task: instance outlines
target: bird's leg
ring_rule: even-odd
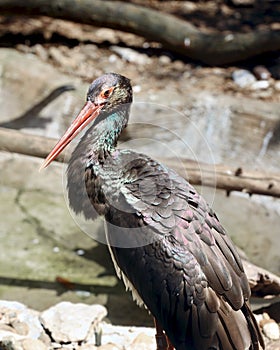
[[[155,327],[156,329],[156,333],[155,337],[156,337],[157,350],[169,350],[169,346],[166,335],[165,334],[162,328],[158,323],[156,319],[154,318]]]
[[[171,350],[175,350],[174,346],[173,346],[168,337],[167,336],[168,348],[166,349]]]

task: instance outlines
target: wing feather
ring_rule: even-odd
[[[121,178],[124,179],[120,192],[146,226],[146,232],[154,232],[157,238],[149,247],[142,248],[147,250],[150,261],[149,270],[149,276],[146,282],[140,284],[126,265],[124,269],[153,315],[161,322],[169,337],[177,349],[199,349],[240,350],[249,349],[255,334],[255,338],[260,338],[253,320],[247,317],[242,310],[243,306],[250,294],[249,284],[245,275],[241,260],[233,244],[213,211],[193,187],[177,174],[145,156],[139,163],[139,159],[129,163],[130,168],[124,168]],[[258,344],[254,343],[252,349],[259,349]],[[153,297],[149,294],[154,293]]]

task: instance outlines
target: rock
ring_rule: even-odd
[[[0,341],[3,341],[9,339],[13,341],[13,342],[18,340],[20,341],[24,339],[25,339],[25,337],[21,335],[19,335],[15,333],[8,330],[2,330],[1,328],[0,333]]]
[[[98,42],[102,42],[107,41],[111,43],[117,44],[119,41],[119,39],[116,31],[108,28],[96,28],[95,31],[95,35],[99,40],[96,41]]]
[[[278,81],[276,81],[274,87],[276,91],[280,91],[280,80]]]
[[[133,91],[134,93],[138,93],[141,92],[142,88],[140,85],[134,85],[133,87]]]
[[[257,79],[262,80],[267,80],[271,78],[271,74],[265,66],[259,65],[254,67],[253,71]]]
[[[108,59],[109,63],[115,63],[118,59],[117,55],[113,54],[111,55],[110,55]]]
[[[159,58],[159,62],[164,65],[170,64],[171,62],[171,58],[169,56],[165,55],[161,55]]]
[[[48,350],[49,348],[41,341],[40,340],[27,338],[27,339],[22,340],[22,342],[21,342],[23,350]]]
[[[11,326],[6,324],[0,324],[0,333],[1,331],[13,333],[16,334],[16,333],[15,329]]]
[[[197,4],[190,1],[184,1],[183,3],[183,7],[185,11],[189,12],[193,12],[197,10]]]
[[[232,77],[234,81],[239,87],[244,88],[249,86],[253,83],[256,82],[256,79],[254,75],[247,70],[243,69],[237,69],[239,70],[235,70],[232,74]]]
[[[266,99],[271,97],[273,93],[272,89],[260,89],[256,90],[251,90],[252,92],[252,96],[255,98],[262,99]]]
[[[22,336],[16,334],[12,334],[8,332],[2,331],[0,331],[0,349],[3,350],[24,350],[21,345],[20,341],[22,338]]]
[[[29,309],[24,305],[20,303],[14,302],[4,301],[0,301],[0,312],[2,315],[1,323],[8,325],[13,328],[14,332],[19,335],[27,337],[33,339],[38,339],[44,334],[44,330],[38,318],[38,314],[34,311]]]
[[[0,349],[3,350],[19,350],[11,340],[2,340],[4,341],[0,341]],[[22,350],[21,348],[20,350]]]
[[[137,349],[145,349],[149,350],[151,348],[144,346],[144,343],[149,345],[153,350],[156,348],[155,335],[155,329],[147,327],[135,327],[117,326],[105,323],[102,323],[102,346],[114,344],[122,344],[123,348],[132,350]]]
[[[265,80],[258,80],[260,81],[256,81],[251,84],[249,88],[251,89],[249,90],[263,90],[267,89],[270,85],[269,81]]]
[[[81,298],[82,299],[86,299],[90,297],[91,295],[92,294],[88,291],[81,290],[77,290],[76,289],[75,294]]]
[[[259,326],[260,324],[261,323],[263,319],[263,315],[261,314],[255,314],[254,312],[254,316]],[[245,264],[244,270],[245,268],[245,272],[248,277],[249,280],[250,278],[250,277],[247,272],[248,271],[249,271],[247,266]],[[250,268],[250,263],[249,266]]]
[[[124,349],[124,348],[115,344],[111,343],[108,343],[102,346],[98,347],[98,350],[120,350]],[[132,350],[132,348],[130,349]]]
[[[102,350],[102,347],[96,347],[91,344],[83,344],[81,345],[75,349],[79,350]]]
[[[44,61],[47,61],[48,57],[48,53],[46,49],[41,44],[37,44],[33,46],[33,50],[32,51],[39,57]]]
[[[71,60],[66,57],[65,57],[59,48],[55,47],[51,47],[49,50],[50,57],[57,63],[61,65],[69,66],[70,62],[71,63],[71,67],[73,66]]]
[[[94,333],[98,327],[100,321],[107,315],[107,311],[105,307],[100,305],[88,305],[80,303],[75,304],[68,302],[62,302],[42,312],[41,317],[42,323],[46,329],[50,332],[53,339],[57,342],[61,342],[65,343],[72,342],[80,342],[87,339],[91,336],[94,336]]]
[[[272,319],[268,320],[264,320],[263,323],[262,327],[263,331],[266,336],[267,337],[272,340],[276,340],[280,339],[280,332],[278,324]]]
[[[184,61],[183,63],[181,60],[175,60],[173,63],[173,67],[178,70],[183,70],[185,67]]]
[[[96,45],[92,44],[89,44],[85,45],[80,48],[80,52],[85,54],[87,57],[92,58],[96,58],[98,54],[98,47]]]
[[[149,64],[151,61],[151,59],[145,54],[138,53],[138,52],[134,50],[129,48],[125,48],[113,45],[109,49],[119,55],[122,59],[127,61],[128,62],[132,62],[141,65]]]
[[[13,320],[11,324],[14,329],[15,330],[17,334],[23,335],[27,335],[29,332],[29,328],[27,324],[27,323],[19,321],[20,320]]]
[[[25,305],[19,302],[15,301],[11,301],[1,300],[0,303],[0,310],[4,308],[4,309],[17,310],[23,310],[27,307]]]
[[[141,333],[137,335],[137,336],[133,341],[130,346],[130,349],[137,350],[143,350],[141,349],[149,350],[153,350],[155,349],[155,345],[151,339],[151,337],[144,333]]]
[[[262,319],[259,321],[259,325],[266,337],[272,340],[279,340],[280,338],[280,331],[279,326],[275,321],[274,319],[270,318],[269,314],[266,312],[265,311],[262,315]]]

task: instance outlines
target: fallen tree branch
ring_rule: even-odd
[[[173,159],[166,158],[162,158],[161,161],[169,167],[174,169],[180,174],[188,179],[191,184],[208,186],[226,190],[227,192],[234,191],[240,191],[252,194],[256,194],[267,195],[280,198],[280,175],[274,173],[250,171],[239,168],[237,169],[222,165],[212,165],[204,163],[198,164],[192,160],[182,159],[179,163]],[[0,128],[0,150],[45,158],[56,143],[55,139],[48,138],[40,136],[25,134],[16,130]],[[65,157],[63,153],[56,159],[62,163]]]
[[[36,135],[32,135],[21,132],[16,130],[5,128],[0,127],[0,151],[12,152],[41,158],[45,158],[53,147],[56,144],[57,140]],[[55,159],[60,162],[65,162],[65,155],[62,153]]]
[[[270,296],[275,296],[280,295],[280,278],[274,274],[248,261],[243,259],[243,263],[244,267],[249,283],[253,296],[259,297]]]
[[[214,187],[226,190],[228,194],[232,191],[238,191],[250,194],[255,194],[268,195],[280,198],[280,174],[255,171],[248,171],[239,167],[240,168],[235,168],[218,164],[214,165],[205,163],[198,163],[192,160],[182,159],[180,163],[175,163],[174,159],[162,159],[162,162],[168,166],[174,169],[182,176],[188,175],[188,181],[193,184]]]
[[[133,33],[161,43],[167,48],[175,52],[211,65],[215,65],[226,64],[247,59],[256,55],[263,53],[280,50],[280,29],[261,29],[246,33],[234,33],[230,34],[201,32],[191,24],[172,15],[167,14],[147,8],[132,4],[118,1],[88,0],[30,0],[0,0],[0,13],[3,14],[39,16],[47,16],[87,24],[121,30]]]

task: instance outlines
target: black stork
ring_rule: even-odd
[[[68,190],[70,205],[76,213],[83,213],[88,219],[93,215],[88,203],[94,208],[96,215],[104,216],[106,237],[108,245],[117,273],[138,303],[145,306],[155,318],[157,332],[157,349],[198,350],[212,349],[227,350],[264,349],[263,340],[257,324],[248,304],[250,293],[249,285],[239,256],[233,244],[213,211],[193,187],[175,172],[146,155],[129,150],[121,150],[116,148],[118,138],[128,122],[133,95],[130,80],[118,74],[108,73],[98,78],[90,85],[87,95],[87,101],[79,114],[43,163],[42,167],[49,165],[67,145],[86,125],[93,122],[76,147],[70,159],[68,167]]]

